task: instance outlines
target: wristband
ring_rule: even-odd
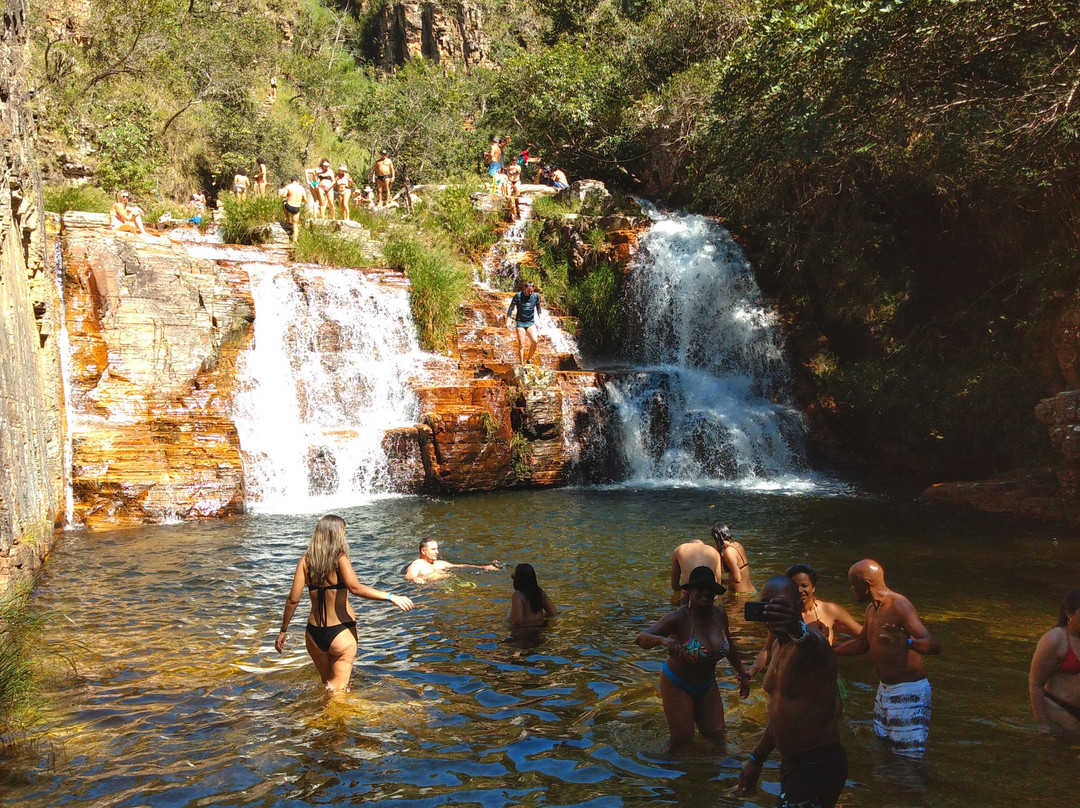
[[[387,602],[392,602],[393,593],[388,593],[387,598],[386,597]]]
[[[801,628],[801,635],[798,637],[788,634],[795,644],[799,644],[808,639],[811,635],[809,630],[805,623],[800,620],[797,625]]]
[[[760,765],[764,764],[765,760],[757,756],[756,752],[752,752],[750,755],[750,760]]]
[[[913,649],[913,640],[910,636],[907,640],[907,645],[909,649]]]

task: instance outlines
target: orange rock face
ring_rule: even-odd
[[[244,505],[243,468],[230,408],[236,360],[252,336],[253,309],[244,271],[192,257],[168,242],[105,232],[91,214],[69,214],[62,236],[65,261],[64,285],[71,358],[67,382],[72,444],[72,484],[76,522],[91,525],[123,525],[242,513]]]

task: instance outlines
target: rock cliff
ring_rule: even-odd
[[[237,356],[250,340],[254,315],[246,273],[231,264],[192,257],[184,248],[163,240],[106,231],[106,215],[68,212],[63,219],[64,290],[71,354],[68,396],[71,418],[73,517],[76,522],[92,526],[136,524],[186,518],[223,516],[243,512],[243,467],[231,407]]]
[[[46,257],[43,210],[34,152],[33,122],[21,94],[27,6],[24,0],[8,0],[0,26],[0,233],[0,591],[11,578],[31,575],[45,558],[52,543],[54,525],[63,508],[63,413],[60,396],[59,310],[55,281]]]
[[[377,65],[384,70],[391,71],[411,59],[423,58],[452,70],[457,65],[472,66],[491,66],[492,62],[488,54],[489,44],[483,30],[482,12],[478,6],[469,2],[455,2],[445,3],[407,2],[386,3],[375,15],[369,30],[368,45]]]

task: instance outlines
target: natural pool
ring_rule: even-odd
[[[57,612],[55,641],[76,662],[75,674],[59,673],[38,753],[1,765],[3,803],[24,806],[284,806],[322,804],[512,806],[773,805],[777,760],[763,774],[764,789],[748,801],[733,795],[739,768],[760,734],[766,708],[758,677],[750,699],[739,701],[731,675],[722,676],[729,727],[726,753],[701,740],[676,758],[665,754],[666,728],[656,685],[661,653],[638,650],[632,638],[668,609],[669,552],[681,540],[706,536],[714,520],[725,519],[750,551],[756,583],[800,560],[820,570],[819,594],[859,614],[843,578],[850,563],[868,555],[884,564],[890,586],[910,597],[944,650],[927,664],[934,690],[934,712],[925,779],[902,777],[876,749],[870,721],[876,678],[866,658],[840,660],[848,692],[842,736],[852,762],[842,806],[1003,806],[1076,804],[1080,749],[1050,742],[1035,734],[1026,695],[1026,671],[1036,639],[1052,625],[1065,590],[1080,585],[1078,535],[1013,519],[933,508],[903,495],[822,485],[833,493],[756,493],[729,489],[559,490],[431,500],[389,499],[342,511],[359,580],[414,597],[418,607],[409,614],[357,599],[360,642],[351,695],[329,702],[303,649],[304,606],[296,612],[285,655],[272,649],[288,584],[318,515],[246,517],[240,521],[151,527],[114,533],[71,533],[51,560],[38,594],[39,607]],[[509,567],[530,561],[562,612],[534,647],[508,641]],[[402,583],[400,573],[425,535],[437,536],[446,559],[480,564],[497,557],[508,566],[498,573],[461,571],[444,583],[422,586]],[[747,659],[761,642],[760,628],[742,626],[738,636]]]

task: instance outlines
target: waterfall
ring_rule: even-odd
[[[59,320],[58,347],[61,364],[61,393],[65,415],[63,458],[64,492],[64,526],[68,528],[74,526],[74,498],[72,482],[73,448],[72,432],[75,422],[68,380],[72,377],[72,364],[70,340],[67,323],[64,287],[64,276],[65,268],[61,240],[56,238],[53,251],[53,277],[56,293]]]
[[[704,216],[647,211],[654,222],[640,243],[624,295],[628,324],[624,355],[633,369],[609,375],[607,391],[616,413],[617,452],[627,482],[659,481],[696,484],[722,481],[750,487],[788,487],[805,471],[802,417],[792,403],[790,373],[775,312],[764,302],[748,262],[725,228]]]
[[[406,284],[393,286],[369,281],[359,271],[247,263],[256,312],[254,345],[242,359],[234,416],[244,457],[247,500],[254,510],[276,512],[312,512],[337,503],[348,504],[390,491],[386,455],[382,444],[386,428],[416,423],[419,402],[407,381],[423,357],[414,332]]]

